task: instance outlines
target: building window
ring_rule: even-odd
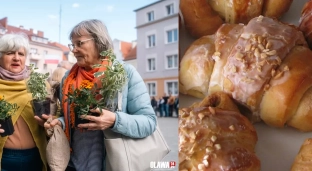
[[[167,68],[170,69],[178,68],[178,55],[176,54],[174,55],[168,55],[167,58]]]
[[[147,13],[148,21],[149,22],[154,21],[154,11],[149,12]]]
[[[154,47],[156,44],[155,35],[153,34],[154,35],[149,35],[148,38],[148,47]]]
[[[30,51],[31,54],[37,54],[38,50],[35,48],[31,48]]]
[[[155,71],[156,69],[156,65],[155,58],[150,58],[148,59],[147,60],[148,63],[147,68],[148,66],[147,70],[150,71]]]
[[[173,4],[168,5],[166,7],[167,15],[172,15],[174,12],[174,8]]]
[[[178,30],[176,29],[171,30],[167,31],[167,43],[171,43],[179,41],[178,40]]]
[[[147,83],[147,89],[150,96],[156,96],[156,83]]]
[[[179,93],[178,88],[178,82],[176,81],[172,81],[170,82],[166,82],[167,90],[167,94],[173,93],[171,94],[173,95],[178,95],[178,91]]]
[[[48,53],[47,49],[46,51],[45,49],[43,52],[44,55],[47,55]]]

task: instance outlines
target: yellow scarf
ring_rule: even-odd
[[[37,147],[39,150],[41,158],[42,161],[44,166],[42,170],[45,171],[47,170],[46,153],[46,149],[47,141],[44,128],[40,126],[34,118],[34,115],[31,104],[31,98],[32,100],[31,94],[27,92],[26,86],[26,82],[25,80],[19,81],[8,81],[0,79],[0,96],[4,96],[5,100],[11,103],[18,103],[16,104],[20,107],[19,108],[12,117],[13,126],[21,115],[27,124],[30,130]],[[3,148],[6,141],[8,137],[7,136],[5,137],[0,137],[0,159],[2,158]]]

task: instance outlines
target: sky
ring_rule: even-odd
[[[70,43],[68,36],[72,28],[81,21],[89,19],[98,19],[104,22],[112,39],[117,39],[129,42],[136,40],[137,35],[135,27],[136,23],[136,13],[133,11],[157,1],[159,0],[136,0],[132,1],[126,0],[90,0],[88,1],[82,0],[9,0],[11,1],[4,0],[0,0],[0,19],[7,17],[8,19],[8,25],[17,27],[22,26],[26,29],[32,28],[35,30],[44,31],[44,37],[53,42],[59,42],[64,45],[66,45]],[[62,10],[60,14],[60,6]]]

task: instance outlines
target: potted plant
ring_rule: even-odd
[[[29,91],[32,95],[33,110],[34,110],[35,115],[41,117],[42,114],[50,114],[50,98],[48,98],[48,94],[47,85],[46,81],[49,76],[49,73],[41,73],[34,71],[39,68],[36,68],[32,63],[29,68],[30,68],[30,75],[28,80],[27,81],[27,87]]]
[[[95,98],[95,95],[96,85],[88,80],[83,80],[79,88],[74,88],[74,86],[71,86],[67,95],[66,93],[67,99],[66,99],[70,104],[70,117],[71,125],[76,128],[78,124],[88,123],[90,121],[79,117],[83,115],[92,114],[89,109],[94,109],[98,107],[97,102]]]
[[[106,70],[98,72],[97,71],[94,75],[101,81],[101,85],[96,91],[100,98],[99,100],[98,98],[98,105],[100,109],[104,109],[109,110],[113,112],[117,110],[116,109],[118,104],[118,92],[122,92],[121,91],[127,80],[127,74],[125,70],[123,65],[119,62],[118,63],[115,55],[112,49],[109,49],[109,50],[101,52],[101,56],[105,58],[101,60],[107,60],[108,64],[104,66],[100,64],[98,65],[93,66],[96,67],[104,67],[107,69]]]
[[[18,109],[19,108],[16,103],[12,104],[4,100],[4,96],[0,97],[0,119],[1,129],[4,129],[5,131],[4,133],[0,133],[0,134],[2,137],[10,135],[12,135],[14,131],[14,129],[11,117]]]

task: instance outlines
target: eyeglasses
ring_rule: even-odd
[[[87,39],[85,40],[79,41],[75,44],[68,44],[68,46],[71,52],[72,51],[77,47],[80,47],[86,42],[90,40],[93,40],[95,38],[89,38],[91,39]]]

